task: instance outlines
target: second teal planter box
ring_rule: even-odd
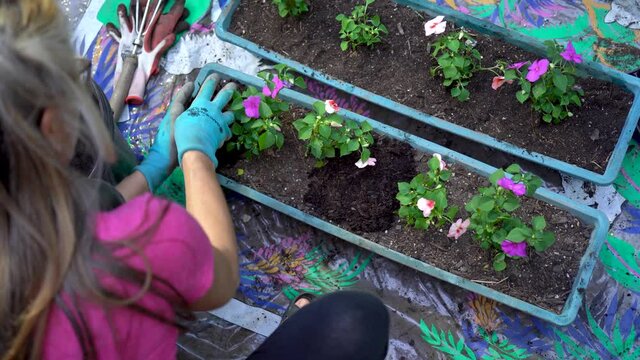
[[[593,62],[586,62],[578,67],[595,78],[612,82],[634,94],[634,100],[619,138],[607,164],[605,171],[601,174],[540,153],[536,153],[438,118],[386,98],[319,72],[278,53],[273,52],[230,32],[229,29],[235,12],[242,0],[230,0],[219,19],[216,28],[216,33],[219,38],[243,48],[256,55],[274,62],[285,64],[302,74],[327,84],[335,88],[437,128],[553,169],[572,176],[606,186],[614,181],[622,165],[628,144],[640,117],[640,80],[629,75],[615,71]],[[424,0],[394,0],[399,4],[411,6],[419,10],[452,18],[455,22],[485,34],[500,38],[533,53],[544,55],[544,47],[536,40],[448,8],[442,7]],[[569,135],[566,141],[571,141]]]
[[[358,246],[421,272],[505,304],[514,308],[558,325],[567,325],[574,320],[580,307],[584,291],[590,280],[599,250],[607,234],[608,222],[604,214],[587,206],[577,203],[543,188],[538,189],[534,197],[539,200],[551,204],[569,212],[585,223],[593,227],[586,252],[582,256],[578,272],[569,295],[561,313],[557,314],[448,272],[375,243],[363,237],[279,201],[271,197],[223,176],[219,175],[220,182],[223,186],[305,223]],[[359,122],[368,121],[377,133],[407,143],[419,151],[430,153],[439,153],[451,161],[485,177],[494,172],[495,168],[431,142],[346,110],[340,110],[340,116]],[[217,64],[211,64],[202,69],[196,83],[200,84],[210,73],[218,73],[224,78],[246,85],[261,88],[265,83],[260,79]],[[316,99],[289,89],[283,89],[278,97],[293,104],[310,109]]]

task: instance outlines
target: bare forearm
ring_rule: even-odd
[[[237,252],[237,245],[233,223],[231,217],[224,194],[216,177],[214,165],[208,157],[201,152],[190,151],[185,153],[182,160],[182,166],[185,178],[186,202],[187,210],[199,223],[208,237],[214,249],[214,261],[216,273],[214,283],[222,287],[222,291],[230,293],[232,297],[239,282],[239,276]]]
[[[146,179],[142,173],[138,171],[134,171],[133,173],[121,181],[116,187],[117,191],[122,195],[125,201],[128,201],[137,196],[149,191],[149,188]]]

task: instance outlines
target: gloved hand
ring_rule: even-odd
[[[126,7],[121,3],[117,8],[120,30],[112,23],[108,23],[106,26],[108,34],[118,43],[118,48],[114,78],[114,87],[117,83],[121,73],[123,65],[123,54],[128,53],[132,53],[134,48],[133,43],[137,36],[137,32],[133,25],[134,23],[134,14],[133,10],[128,16]],[[136,1],[132,0],[132,4]]]
[[[172,131],[176,119],[184,112],[186,104],[191,98],[194,88],[193,83],[189,82],[182,87],[174,97],[166,114],[160,124],[153,144],[146,158],[135,169],[141,172],[146,178],[150,191],[153,192],[166,178],[177,164],[175,144],[172,137]]]
[[[146,85],[149,78],[158,71],[158,64],[161,57],[166,51],[175,42],[176,34],[188,29],[189,25],[185,21],[189,13],[184,7],[185,0],[177,0],[167,14],[160,14],[161,10],[153,16],[159,0],[140,0],[140,5],[137,22],[135,17],[136,11],[136,0],[131,0],[128,15],[126,7],[121,3],[118,7],[118,15],[120,26],[120,31],[112,24],[107,24],[107,30],[111,37],[119,43],[114,81],[116,85],[122,69],[123,53],[131,53],[134,49],[133,44],[140,30],[143,34],[143,43],[138,56],[138,64],[125,102],[134,104],[142,104]],[[144,24],[140,25],[145,10],[148,6],[147,17]],[[133,25],[138,24],[138,29]]]
[[[127,103],[138,105],[143,103],[145,89],[147,82],[150,77],[158,72],[158,64],[162,55],[174,44],[177,34],[189,28],[185,20],[188,16],[189,12],[184,6],[186,0],[176,0],[168,13],[152,16],[159,0],[151,0],[146,4],[150,8],[144,30],[144,38],[142,50],[138,57],[138,66],[135,72],[127,99]]]
[[[217,96],[212,100],[219,78],[217,75],[211,75],[204,82],[198,94],[189,109],[177,118],[175,124],[175,139],[180,165],[185,152],[193,150],[202,152],[209,157],[217,169],[218,163],[215,153],[232,134],[229,126],[234,120],[234,114],[230,111],[222,113],[223,108],[227,105],[237,86],[233,83],[228,84],[218,92]]]

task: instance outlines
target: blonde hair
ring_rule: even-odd
[[[48,311],[61,290],[101,293],[91,271],[91,253],[96,251],[88,216],[97,210],[97,188],[77,185],[76,176],[66,165],[61,163],[54,148],[41,133],[39,125],[44,109],[55,109],[65,127],[79,134],[78,142],[92,145],[95,159],[111,158],[113,153],[111,142],[87,90],[82,84],[64,19],[55,0],[0,0],[0,142],[0,353],[3,359],[16,359],[37,358],[41,355],[44,332]]]

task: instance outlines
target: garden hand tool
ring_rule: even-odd
[[[120,25],[120,31],[117,30],[113,24],[107,24],[108,33],[119,43],[116,67],[114,91],[110,102],[114,111],[114,118],[119,119],[125,102],[137,104],[142,103],[146,83],[150,76],[157,72],[159,59],[175,40],[175,33],[185,30],[189,27],[184,20],[188,15],[188,11],[184,7],[184,0],[177,0],[167,14],[162,14],[164,0],[131,0],[128,14],[126,7],[122,4],[118,6],[118,17]]]
[[[203,83],[196,97],[190,107],[176,119],[174,132],[179,164],[185,152],[192,150],[197,150],[207,155],[217,168],[218,162],[215,153],[232,134],[229,127],[234,120],[234,114],[229,111],[223,113],[222,111],[229,101],[237,87],[233,82],[224,86],[213,99],[213,97],[220,78],[216,73],[208,77]]]

